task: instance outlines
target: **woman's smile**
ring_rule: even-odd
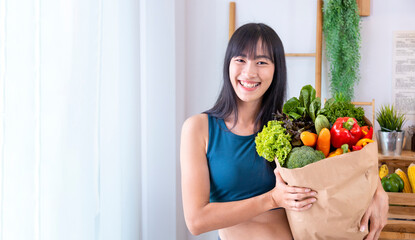
[[[261,83],[260,82],[248,81],[242,80],[238,80],[243,89],[247,90],[248,91],[253,91],[258,88]]]

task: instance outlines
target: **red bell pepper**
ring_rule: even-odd
[[[357,151],[362,149],[362,146],[354,146],[356,145],[352,146],[353,151]]]
[[[349,146],[354,146],[358,141],[361,138],[362,134],[361,129],[356,120],[356,119],[349,117],[341,117],[343,118],[338,118],[334,124],[333,125],[330,131],[331,135],[331,143],[333,147],[338,148],[342,146],[344,144],[349,144]]]
[[[368,126],[364,126],[362,127],[361,128],[362,134],[362,138],[365,138],[372,139],[373,133],[373,127]]]

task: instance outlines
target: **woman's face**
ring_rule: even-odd
[[[261,47],[260,41],[257,45],[256,56],[247,56],[245,53],[240,56],[236,56],[231,59],[229,70],[230,81],[239,99],[244,102],[257,102],[261,100],[264,94],[271,84],[274,73],[274,64],[271,60],[271,57]]]

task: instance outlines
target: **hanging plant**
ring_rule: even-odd
[[[330,78],[330,91],[333,96],[340,93],[349,101],[353,99],[354,95],[354,87],[359,80],[360,46],[361,42],[360,31],[360,19],[359,12],[356,0],[325,0],[323,12],[323,29],[326,46],[326,55],[330,65],[329,80]]]

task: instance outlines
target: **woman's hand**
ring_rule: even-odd
[[[315,197],[317,193],[308,188],[296,187],[288,186],[282,178],[277,167],[274,172],[276,179],[276,185],[272,192],[272,197],[276,207],[282,207],[288,210],[299,211],[303,211],[309,209],[312,205],[317,199]]]
[[[389,206],[388,200],[388,196],[384,190],[379,179],[378,187],[375,193],[371,203],[368,208],[363,217],[360,224],[360,231],[365,231],[365,229],[368,229],[368,222],[370,219],[370,231],[366,238],[364,239],[368,240],[375,240],[379,238],[381,231],[387,222],[387,217]]]

